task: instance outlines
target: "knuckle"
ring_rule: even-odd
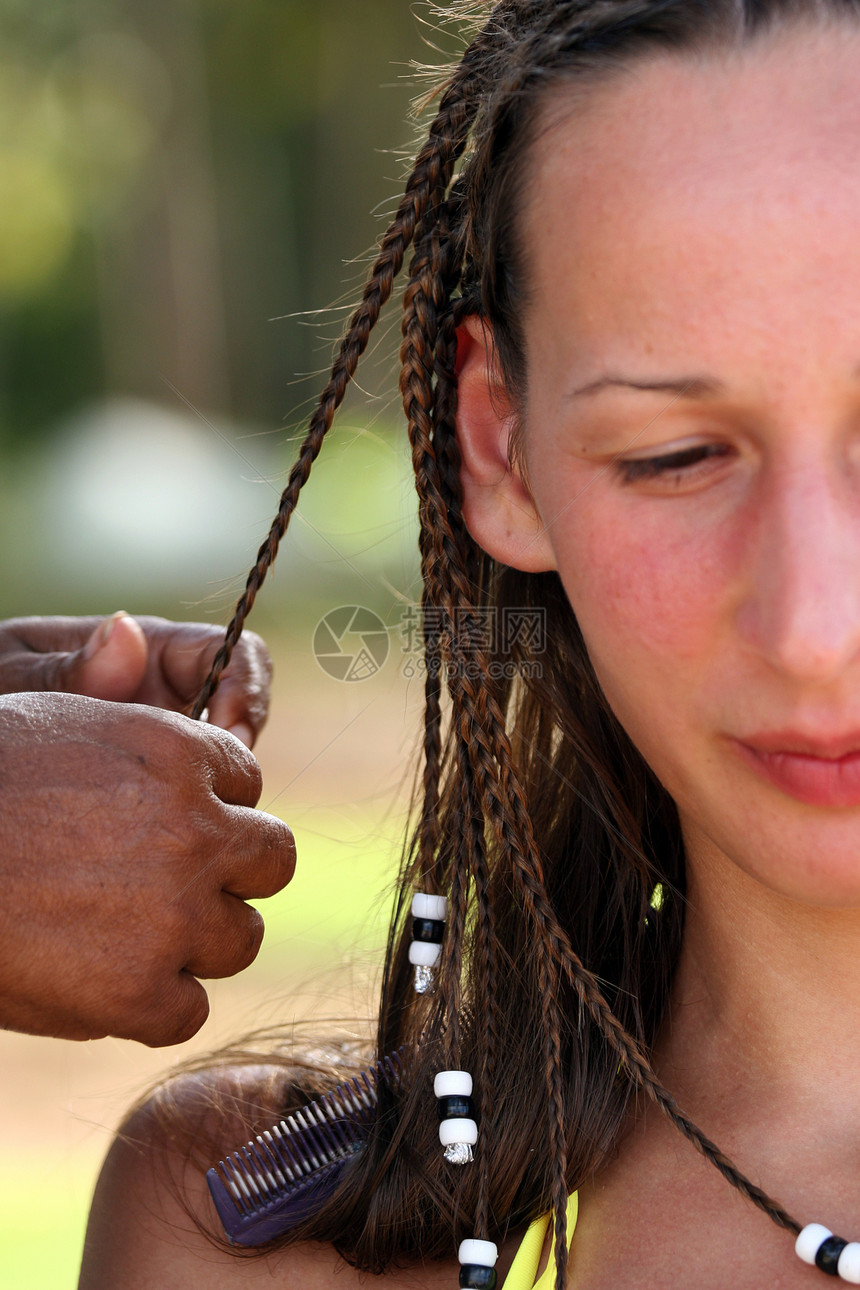
[[[295,871],[296,853],[293,835],[289,828],[278,820],[268,817],[260,829],[253,859],[253,863],[261,896],[269,897],[282,890],[291,880]]]
[[[282,825],[275,849],[277,868],[278,891],[290,882],[294,874],[296,863],[296,847],[293,833],[286,825]]]
[[[160,709],[148,709],[138,715],[141,722],[139,733],[140,750],[144,759],[142,763],[159,772],[162,779],[174,788],[178,781],[176,770],[177,765],[181,766],[185,777],[196,769],[193,754],[194,737],[192,729],[187,729],[179,714]]]
[[[250,750],[239,740],[218,726],[212,725],[200,728],[202,736],[208,743],[210,757],[217,757],[225,759],[232,772],[252,784],[258,784],[262,789],[262,774],[258,761]]]
[[[203,986],[188,973],[176,973],[170,985],[162,994],[156,1007],[150,1011],[143,1040],[148,1047],[164,1047],[182,1043],[193,1037],[205,1022],[209,1014],[209,999]]]
[[[250,789],[253,793],[256,801],[262,792],[263,782],[262,770],[259,763],[250,751],[240,744],[237,753],[241,760],[241,771]]]
[[[255,960],[260,950],[264,938],[265,928],[263,917],[255,907],[248,906],[248,915],[245,920],[245,930],[244,940],[239,953],[239,970],[246,968]]]

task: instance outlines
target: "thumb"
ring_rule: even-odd
[[[148,657],[148,646],[143,630],[137,621],[123,611],[118,611],[99,625],[81,650],[69,660],[69,681],[75,692],[93,698],[118,702],[131,700],[138,690],[146,672]]]

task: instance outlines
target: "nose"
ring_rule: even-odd
[[[843,474],[809,462],[785,471],[768,482],[758,500],[755,530],[743,562],[747,565],[746,594],[739,612],[739,628],[743,637],[778,670],[796,680],[821,684],[835,679],[860,656],[860,496]]]

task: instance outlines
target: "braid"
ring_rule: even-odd
[[[419,530],[419,545],[422,579],[422,623],[426,672],[425,685],[423,808],[419,836],[419,881],[424,889],[435,890],[437,884],[433,876],[440,834],[439,808],[440,804],[439,787],[441,775],[441,699],[443,652],[441,638],[440,604],[432,574],[432,536],[428,527],[422,524]],[[455,382],[456,338],[451,307],[446,310],[438,331],[435,359],[437,382],[432,392],[434,439],[438,440],[442,428],[447,428],[446,443],[455,444],[452,409],[455,405]],[[438,225],[443,247],[450,248],[451,227],[459,227],[459,217],[450,218],[453,202],[450,198],[439,211]],[[446,282],[445,297],[459,278],[460,263],[456,256],[448,256],[451,261],[443,271]]]
[[[350,321],[296,461],[292,469],[268,534],[260,547],[224,639],[190,714],[195,720],[200,718],[216,689],[244,627],[244,623],[268,571],[274,561],[298,499],[338,408],[341,404],[382,309],[390,297],[406,253],[431,197],[448,185],[454,164],[464,149],[470,120],[468,103],[474,80],[465,61],[461,72],[444,95],[427,140],[420,151],[394,220],[385,234],[361,300]]]
[[[495,1066],[498,1049],[496,962],[496,941],[492,903],[489,892],[490,880],[484,822],[466,744],[461,740],[462,755],[460,772],[463,778],[463,796],[468,837],[467,850],[472,862],[477,914],[477,942],[473,965],[476,1024],[483,1024],[483,1034],[480,1038],[484,1057],[479,1088],[479,1117],[483,1130],[478,1139],[478,1190],[475,1214],[475,1233],[481,1239],[488,1239],[490,1227],[489,1209],[490,1201],[488,1136],[492,1131],[491,1115],[494,1101]]]
[[[424,645],[424,658],[426,664],[423,757],[424,764],[422,806],[418,848],[418,871],[413,884],[423,890],[436,892],[439,884],[435,875],[436,859],[440,840],[439,789],[441,776],[442,744],[441,674],[442,652],[440,637],[440,626],[436,619],[436,608],[430,579],[423,574],[430,561],[429,539],[423,526],[420,535],[420,549],[422,572],[422,626]]]
[[[420,540],[425,616],[425,639],[430,635],[434,652],[427,658],[428,686],[433,679],[430,674],[440,668],[444,651],[449,650],[453,631],[450,615],[445,616],[444,556],[440,552],[433,499],[438,499],[438,478],[431,438],[435,405],[434,382],[436,341],[440,314],[446,307],[447,297],[443,268],[447,240],[438,222],[444,199],[442,183],[434,192],[419,233],[404,299],[403,335],[400,384],[406,415],[419,496]],[[468,870],[455,855],[452,864],[449,922],[442,963],[441,991],[446,1023],[445,1060],[450,1069],[459,1066],[462,951],[467,905]],[[428,829],[422,824],[434,808],[434,800],[425,798],[422,820],[421,857],[423,869],[426,860],[423,850]],[[439,787],[427,774],[424,788],[435,796]],[[428,631],[428,610],[433,611],[433,621]],[[436,621],[437,614],[443,615],[444,627]],[[425,724],[425,744],[430,736]]]
[[[476,908],[475,948],[472,958],[472,986],[475,1026],[484,1026],[479,1041],[482,1058],[479,1091],[479,1118],[483,1128],[478,1140],[478,1184],[474,1225],[475,1234],[481,1239],[488,1239],[490,1228],[490,1173],[488,1141],[492,1130],[496,1054],[499,1050],[496,973],[496,937],[484,819],[479,790],[470,756],[470,730],[456,687],[452,687],[457,731],[457,771],[460,781],[465,856],[471,866]],[[459,505],[459,454],[456,443],[456,307],[449,304],[438,328],[435,350],[436,382],[433,415],[433,443],[440,474],[440,491],[457,548],[474,554],[473,567],[477,570],[477,558],[464,526]],[[440,212],[439,227],[442,243],[449,251],[447,264],[443,258],[438,269],[448,295],[459,278],[462,265],[462,239],[459,235],[464,207],[461,194],[454,192]],[[477,577],[467,567],[467,576],[477,592]]]
[[[432,582],[437,582],[451,628],[449,647],[452,665],[450,681],[455,707],[463,712],[460,720],[461,760],[467,760],[474,745],[484,747],[486,688],[475,686],[468,675],[469,660],[457,635],[473,605],[472,590],[449,515],[461,516],[457,483],[448,477],[450,512],[443,497],[432,432],[451,434],[455,404],[454,383],[444,379],[448,393],[434,401],[432,384],[438,356],[450,359],[450,351],[439,340],[439,311],[446,305],[445,258],[441,248],[451,240],[444,226],[430,218],[412,263],[404,303],[401,385],[419,490],[421,519],[434,536],[433,548],[427,552]],[[559,1286],[563,1286],[568,1252],[565,1237],[567,1182],[564,1100],[562,1086],[561,1035],[563,1024],[559,999],[557,960],[544,952],[539,968],[545,1077],[548,1097],[548,1121],[552,1166],[552,1194],[556,1225]],[[449,1027],[448,1059],[454,1064],[459,1047],[460,943],[465,912],[466,858],[455,857],[452,876],[451,930],[442,965],[442,985]],[[487,1154],[484,1145],[479,1158],[479,1223],[486,1224],[488,1207]],[[475,841],[469,786],[461,781],[461,800],[466,828],[466,853],[472,853]],[[486,747],[487,759],[476,775],[482,798],[487,798],[486,783],[493,777],[492,752]],[[481,1079],[487,1076],[486,1039],[492,1036],[492,1021],[485,1032]],[[446,413],[445,425],[433,425],[432,411]],[[485,916],[481,941],[482,951],[487,928]]]

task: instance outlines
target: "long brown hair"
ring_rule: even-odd
[[[634,59],[661,52],[689,53],[747,42],[784,20],[858,16],[859,0],[505,0],[497,5],[453,4],[441,13],[476,26],[463,58],[447,74],[428,133],[346,333],[266,541],[261,548],[195,716],[203,710],[227,662],[375,324],[412,245],[404,296],[400,383],[418,487],[426,669],[421,813],[405,859],[384,972],[377,1041],[380,1056],[406,1045],[410,1075],[395,1104],[382,1106],[373,1135],[335,1196],[285,1239],[327,1240],[358,1267],[378,1273],[397,1261],[448,1256],[464,1236],[495,1238],[552,1207],[556,1222],[557,1287],[564,1287],[566,1194],[599,1169],[616,1142],[632,1100],[644,1092],[732,1184],[779,1224],[797,1233],[799,1224],[742,1175],[678,1108],[651,1070],[650,1055],[667,1003],[684,925],[684,856],[675,806],[615,719],[600,690],[569,603],[555,574],[526,575],[496,564],[472,542],[462,518],[456,426],[456,327],[469,314],[483,317],[491,327],[499,369],[515,407],[527,383],[519,324],[527,294],[527,250],[519,238],[524,166],[542,108],[559,89],[618,74]],[[444,1163],[438,1144],[432,1080],[441,1068],[467,1069],[474,1074],[480,1123],[476,1166],[461,1168]],[[409,898],[415,889],[448,895],[450,912],[436,994],[415,995],[407,959]],[[492,643],[480,639],[487,611],[527,629]]]

